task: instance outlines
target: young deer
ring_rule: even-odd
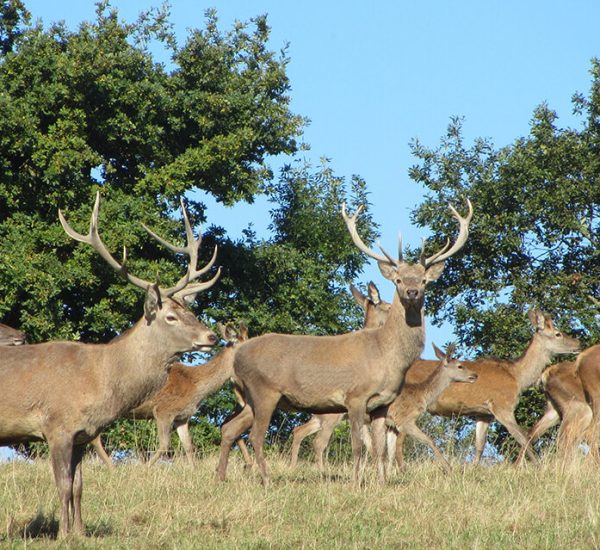
[[[346,417],[346,413],[331,413],[327,414],[315,414],[305,423],[296,427],[293,431],[292,439],[290,467],[295,468],[297,464],[300,447],[303,440],[307,437],[318,432],[312,443],[316,461],[320,469],[324,469],[323,458],[324,452],[329,443],[334,428]],[[364,310],[363,328],[376,328],[383,325],[388,316],[391,304],[381,300],[379,290],[373,282],[368,283],[368,296],[363,295],[355,286],[351,284],[351,292],[356,301]],[[371,438],[365,427],[363,431],[363,442],[370,448]]]
[[[474,384],[479,376],[471,369],[463,365],[460,360],[453,358],[455,347],[451,344],[445,354],[433,343],[433,349],[439,362],[429,376],[422,383],[408,383],[408,376],[399,394],[389,407],[386,421],[387,431],[388,459],[388,470],[391,471],[396,447],[397,434],[409,435],[428,445],[433,451],[435,456],[445,470],[451,471],[450,465],[431,438],[420,429],[416,423],[419,418],[453,382]],[[401,470],[403,466],[403,456],[395,456]]]
[[[89,233],[83,236],[72,229],[59,210],[59,218],[66,233],[75,240],[90,244],[107,263],[131,283],[145,290],[144,316],[131,328],[107,344],[87,344],[76,342],[58,341],[5,348],[0,365],[0,445],[10,445],[33,440],[47,440],[50,456],[61,505],[60,532],[61,537],[72,530],[83,534],[84,528],[81,516],[82,475],[81,461],[86,445],[96,437],[105,426],[139,404],[164,383],[168,366],[182,351],[210,349],[218,340],[213,332],[200,322],[186,306],[185,300],[212,286],[219,277],[220,271],[208,282],[189,284],[208,271],[216,260],[216,250],[208,264],[203,269],[197,270],[199,239],[195,241],[185,210],[182,205],[187,238],[187,247],[175,247],[150,231],[151,235],[173,251],[190,255],[190,262],[186,273],[175,286],[166,289],[128,273],[125,263],[119,264],[105,247],[98,234],[98,216],[100,196],[98,192],[92,214]]]
[[[561,421],[557,442],[557,449],[564,459],[571,459],[576,448],[584,439],[588,439],[592,455],[598,460],[598,444],[600,440],[600,345],[596,345],[582,351],[575,362],[565,362],[549,367],[542,377],[542,384],[548,400],[544,414],[529,432],[529,444],[534,442],[553,426]]]
[[[486,440],[487,428],[494,419],[504,425],[511,435],[522,447],[526,447],[528,455],[534,462],[537,458],[527,445],[527,436],[517,424],[514,414],[521,393],[537,382],[544,369],[555,355],[579,352],[579,342],[574,338],[564,335],[554,327],[552,320],[549,316],[533,308],[529,313],[529,319],[535,331],[527,349],[521,357],[513,361],[490,358],[484,358],[462,362],[479,376],[474,384],[455,384],[448,387],[428,409],[429,413],[445,416],[469,416],[477,419],[475,464],[479,462]],[[411,377],[406,379],[408,383],[425,379],[435,367],[434,361],[417,361],[410,371]],[[402,452],[400,439],[397,445],[397,455]]]
[[[237,344],[248,339],[247,327],[241,322],[238,331],[230,325],[216,324],[228,345],[204,365],[190,367],[177,362],[169,370],[165,384],[153,395],[124,416],[128,419],[156,419],[159,447],[149,462],[151,466],[170,449],[170,435],[174,426],[178,434],[188,460],[193,463],[194,449],[189,430],[189,420],[196,412],[201,402],[207,397],[220,389],[233,376],[233,358]],[[113,467],[113,462],[105,451],[99,436],[91,442],[97,453],[107,465]]]
[[[419,264],[403,262],[400,246],[398,261],[387,254],[379,255],[368,248],[357,233],[356,219],[360,209],[350,218],[343,205],[342,214],[353,241],[360,250],[377,260],[383,276],[394,283],[396,291],[387,321],[379,328],[362,330],[336,336],[320,336],[268,334],[254,338],[240,346],[234,357],[234,371],[237,384],[243,391],[246,405],[239,414],[223,426],[218,478],[224,479],[230,447],[243,432],[251,426],[250,439],[264,485],[270,483],[263,448],[265,433],[273,412],[277,406],[316,413],[348,413],[351,425],[355,480],[359,479],[362,449],[361,434],[366,413],[377,414],[373,422],[385,422],[386,407],[398,394],[406,370],[422,351],[425,337],[423,303],[426,284],[437,279],[443,271],[444,261],[461,249],[467,239],[472,207],[469,201],[469,213],[464,219],[451,207],[452,214],[459,221],[460,231],[454,246],[447,245],[428,259],[422,250]],[[381,461],[383,442],[375,440],[374,445],[379,478],[385,478]]]

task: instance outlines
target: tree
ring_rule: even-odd
[[[171,218],[179,197],[198,187],[228,204],[251,199],[264,188],[271,176],[267,161],[271,155],[294,153],[305,119],[290,112],[285,50],[277,56],[267,48],[269,29],[263,16],[235,26],[230,32],[220,32],[215,12],[208,12],[205,29],[191,31],[184,45],[178,48],[168,22],[167,8],[143,13],[135,24],[122,23],[106,1],[98,4],[95,22],[84,22],[75,33],[59,23],[46,30],[39,24],[30,27],[22,3],[16,0],[1,5],[5,51],[0,59],[0,229],[0,318],[27,331],[31,341],[80,336],[88,340],[106,340],[122,330],[134,318],[140,297],[106,269],[90,251],[81,250],[64,235],[57,221],[56,210],[63,207],[75,223],[86,224],[96,188],[105,196],[100,225],[107,245],[114,251],[127,244],[133,269],[150,278],[155,277],[157,261],[165,284],[177,276],[171,257],[156,250],[139,225],[140,220],[174,236],[180,231],[179,221]],[[172,57],[172,70],[154,61],[147,45],[151,39],[166,49]],[[203,220],[203,204],[188,200],[194,223]]]
[[[440,204],[467,195],[476,206],[470,237],[460,257],[449,260],[444,277],[428,296],[429,313],[438,321],[451,319],[463,350],[472,349],[476,355],[493,354],[502,357],[515,357],[524,349],[530,336],[525,314],[530,307],[536,306],[551,313],[560,328],[577,335],[587,344],[597,342],[600,335],[599,310],[589,297],[600,297],[600,60],[592,60],[592,83],[589,97],[576,93],[573,98],[574,111],[583,117],[581,128],[559,128],[557,114],[544,104],[535,109],[529,134],[498,150],[487,140],[477,139],[469,148],[464,144],[461,119],[453,118],[438,149],[427,148],[415,140],[411,149],[418,162],[410,171],[411,178],[431,191],[413,215],[417,225],[430,225],[441,240],[446,222],[439,216]],[[518,421],[530,423],[543,400],[533,393],[518,410]]]

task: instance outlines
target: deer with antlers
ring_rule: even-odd
[[[248,339],[247,327],[241,322],[237,331],[232,325],[217,323],[218,328],[227,344],[219,353],[205,364],[193,367],[178,363],[173,364],[168,373],[166,382],[156,393],[124,416],[133,420],[144,419],[152,419],[156,420],[159,445],[148,464],[151,466],[169,451],[171,430],[175,428],[188,460],[193,463],[194,448],[189,430],[189,420],[196,413],[201,402],[207,397],[220,389],[233,376],[233,357],[238,344]],[[104,449],[99,435],[91,443],[98,455],[109,467],[113,467],[113,462]]]
[[[479,462],[485,446],[488,425],[494,420],[499,421],[526,451],[531,460],[536,461],[537,457],[527,445],[527,436],[517,423],[514,414],[521,393],[536,383],[554,356],[562,354],[578,353],[579,349],[579,341],[564,334],[556,329],[550,316],[533,308],[529,313],[529,319],[534,329],[534,333],[525,352],[518,359],[511,361],[494,358],[485,358],[462,362],[479,376],[473,384],[455,384],[448,387],[428,408],[429,413],[444,416],[468,416],[477,420],[476,433],[476,452],[474,462]],[[410,371],[410,382],[426,379],[435,367],[435,362],[427,361],[417,361]],[[402,440],[397,441],[396,457],[403,457]]]
[[[324,469],[323,456],[335,427],[346,417],[346,413],[331,413],[329,414],[313,414],[307,422],[294,428],[292,435],[291,456],[290,467],[295,468],[297,464],[301,443],[308,436],[317,433],[317,436],[313,439],[312,446],[319,469]],[[367,295],[365,295],[352,284],[350,288],[355,300],[364,312],[363,328],[376,328],[383,325],[388,316],[391,304],[381,299],[377,286],[372,281],[368,283]],[[362,440],[370,451],[371,443],[370,433],[364,427]]]
[[[459,225],[459,234],[453,246],[449,242],[433,256],[426,257],[423,249],[418,264],[403,261],[401,245],[397,260],[384,252],[380,255],[368,248],[357,232],[356,223],[361,207],[350,217],[342,205],[342,215],[355,245],[368,256],[376,260],[384,277],[393,282],[396,290],[387,320],[382,327],[333,336],[266,334],[250,340],[239,347],[234,358],[235,379],[243,392],[246,403],[243,411],[222,427],[221,451],[217,475],[224,480],[230,446],[250,427],[250,439],[263,483],[268,486],[269,476],[263,450],[265,434],[273,412],[277,406],[316,413],[348,413],[351,427],[355,482],[360,479],[362,446],[361,434],[366,413],[372,414],[373,422],[385,422],[386,408],[398,394],[405,372],[422,351],[425,337],[423,304],[425,286],[442,274],[445,260],[460,250],[466,241],[473,210],[468,201],[469,213],[464,219],[451,205],[451,210]],[[377,468],[380,481],[385,477],[382,464],[378,461]],[[381,442],[375,441],[374,446],[383,447]]]
[[[81,461],[87,443],[93,440],[105,426],[139,404],[164,383],[168,367],[179,354],[186,351],[210,349],[217,341],[215,334],[194,316],[186,304],[199,292],[209,288],[218,280],[220,270],[208,281],[191,284],[211,268],[216,258],[216,250],[206,266],[197,268],[200,239],[195,239],[183,203],[182,207],[188,245],[181,247],[172,245],[146,228],[153,237],[176,253],[189,255],[190,261],[185,275],[171,288],[161,288],[158,284],[145,281],[129,273],[124,259],[121,264],[114,258],[102,242],[98,233],[98,221],[100,196],[98,192],[92,214],[89,232],[86,236],[71,228],[59,210],[59,217],[63,228],[72,239],[91,245],[101,258],[130,282],[146,292],[143,317],[132,327],[107,344],[87,344],[76,342],[59,341],[5,348],[0,361],[0,379],[2,383],[0,394],[0,444],[6,445],[35,440],[48,441],[51,462],[61,504],[60,521],[60,536],[73,531],[82,535],[84,528],[81,513],[82,476]]]

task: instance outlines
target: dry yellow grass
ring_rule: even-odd
[[[255,471],[247,475],[237,457],[233,458],[227,483],[214,482],[215,456],[208,456],[193,467],[182,461],[150,467],[125,463],[112,472],[94,461],[85,461],[83,514],[87,537],[55,541],[58,501],[48,461],[31,464],[19,462],[0,465],[0,548],[129,548],[133,549],[176,548],[482,548],[598,548],[600,544],[600,483],[597,466],[586,460],[566,469],[551,463],[517,469],[503,464],[478,468],[456,464],[453,473],[447,476],[431,462],[411,463],[406,473],[394,475],[387,486],[379,486],[369,474],[363,487],[356,487],[350,481],[351,467],[346,464],[331,466],[321,475],[308,463],[290,472],[285,457],[270,456],[273,484],[269,490],[262,489]],[[28,525],[32,536],[24,538],[23,531]]]

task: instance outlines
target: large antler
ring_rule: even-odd
[[[196,240],[194,236],[182,198],[180,202],[183,215],[186,234],[187,245],[183,248],[170,243],[155,233],[144,224],[141,224],[147,232],[160,243],[167,248],[176,253],[189,255],[190,259],[186,273],[175,286],[165,291],[169,295],[178,298],[184,298],[210,288],[218,279],[220,275],[220,266],[214,277],[208,281],[191,285],[189,283],[209,271],[213,266],[216,260],[218,248],[216,244],[211,258],[207,264],[201,269],[197,269],[198,257],[198,253],[202,240],[201,234]]]
[[[423,266],[427,268],[435,264],[445,260],[460,250],[467,240],[469,232],[469,224],[473,215],[473,209],[472,204],[469,199],[466,199],[468,207],[468,214],[464,219],[450,203],[449,208],[453,215],[459,223],[459,234],[453,246],[451,248],[449,238],[442,249],[428,258],[425,258],[423,247],[420,258],[420,261]]]
[[[358,233],[356,226],[356,221],[358,216],[364,207],[360,205],[352,216],[349,216],[346,210],[345,202],[344,204],[343,202],[341,210],[342,215],[353,242],[365,254],[379,262],[390,264],[397,267],[402,259],[402,239],[400,235],[399,256],[399,260],[394,259],[380,246],[383,256],[376,253],[369,248],[362,240]]]
[[[198,258],[198,251],[201,241],[201,237],[195,240],[190,226],[188,217],[182,202],[182,206],[188,243],[186,247],[178,247],[169,243],[144,226],[149,233],[162,244],[177,253],[186,253],[191,257],[186,274],[179,280],[175,286],[166,289],[160,288],[160,294],[164,297],[177,297],[181,298],[210,288],[218,279],[220,275],[220,267],[212,279],[202,283],[188,284],[193,280],[205,273],[212,267],[216,259],[217,249],[216,245],[212,258],[205,267],[200,270],[196,269]],[[145,290],[154,284],[129,273],[126,267],[127,257],[127,251],[123,246],[123,260],[121,264],[112,256],[100,238],[98,231],[98,216],[100,200],[100,194],[98,191],[90,221],[90,228],[87,235],[80,234],[70,227],[60,209],[58,213],[61,224],[66,233],[75,240],[91,245],[110,266],[134,285]]]

